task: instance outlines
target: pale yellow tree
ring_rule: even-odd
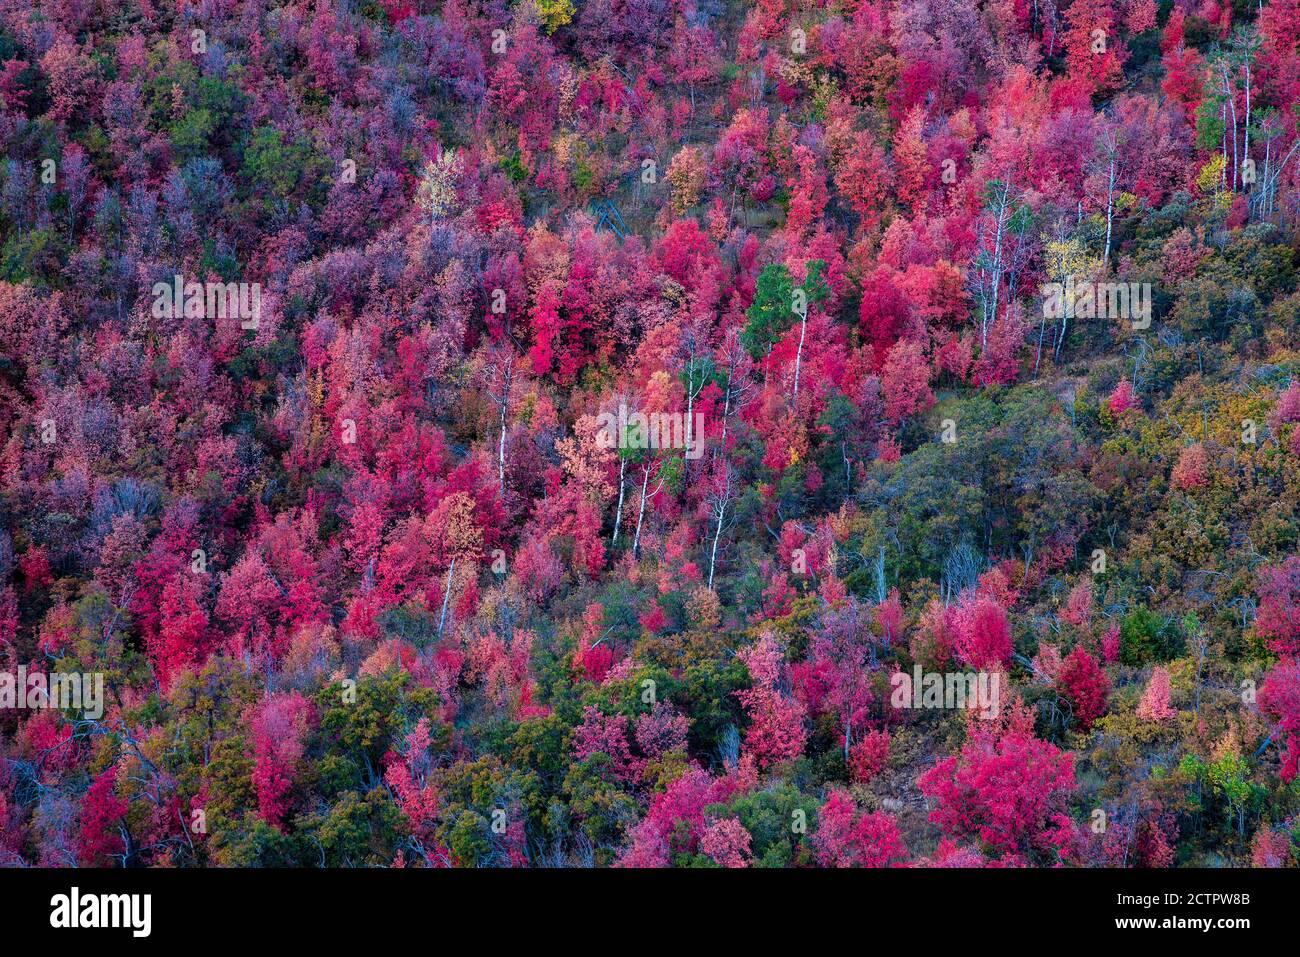
[[[459,157],[454,149],[442,150],[438,157],[427,162],[421,173],[416,195],[417,206],[428,215],[431,224],[446,218],[455,209],[457,184],[461,171]]]
[[[1091,256],[1081,240],[1073,236],[1062,239],[1051,239],[1043,235],[1043,269],[1046,283],[1066,286],[1081,282],[1089,282],[1102,273],[1103,264],[1100,258]],[[1068,320],[1073,317],[1072,303],[1066,300],[1060,316],[1060,325],[1057,331],[1054,356],[1058,356],[1068,330]],[[1042,311],[1034,370],[1036,375],[1039,367],[1048,310],[1045,305]]]

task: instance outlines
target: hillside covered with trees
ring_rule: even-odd
[[[1300,854],[1300,0],[0,0],[0,673],[0,773],[0,864],[14,866],[1281,867]],[[30,675],[99,678],[102,701],[54,708],[27,693]],[[979,707],[921,693],[929,675],[980,689]]]

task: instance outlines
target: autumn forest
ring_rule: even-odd
[[[1300,857],[1300,0],[0,0],[0,867],[1278,868]]]

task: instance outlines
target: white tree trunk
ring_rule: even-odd
[[[717,520],[710,556],[708,583],[707,587],[712,591],[715,576],[716,558],[719,541],[724,522],[725,512],[731,494],[731,477],[728,471],[721,490],[716,508]]]
[[[717,550],[723,523],[723,518],[725,514],[726,501],[724,499],[719,510],[718,520],[711,549],[708,585],[709,590],[713,591],[713,586],[715,571]]]
[[[626,459],[620,454],[619,484],[618,487],[618,499],[616,513],[616,518],[611,545],[615,545],[617,542],[621,525],[621,516],[624,502],[625,486],[624,475],[625,477]]]
[[[690,449],[691,445],[693,418],[693,402],[696,392],[693,381],[693,358],[692,363],[688,368],[687,399],[687,408],[684,434],[686,450]],[[684,466],[689,470],[690,460],[683,458]]]
[[[650,467],[648,463],[644,466],[643,475],[643,482],[640,501],[638,510],[638,514],[633,546],[633,558],[637,556],[639,549],[639,543],[646,500]]]
[[[504,473],[504,455],[507,427],[507,416],[512,374],[511,362],[506,361],[504,382],[500,402],[499,417],[498,465],[500,494],[503,502],[505,498]]]
[[[1103,270],[1109,269],[1109,262],[1112,240],[1112,229],[1114,205],[1114,193],[1116,181],[1116,160],[1117,144],[1110,150],[1108,181],[1105,243],[1103,258]]]
[[[450,597],[452,582],[452,577],[457,559],[453,558],[448,570],[444,596],[439,622],[438,631],[438,637],[441,638],[443,633]]]
[[[797,399],[800,377],[801,360],[802,350],[806,335],[807,313],[805,309],[801,319],[801,332],[797,349],[792,401]]]

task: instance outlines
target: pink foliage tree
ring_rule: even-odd
[[[431,781],[432,761],[428,720],[422,717],[405,739],[403,750],[389,766],[385,773],[385,781],[394,791],[398,804],[417,838],[428,835],[435,821],[438,807],[438,794]]]
[[[976,730],[963,746],[960,756],[944,758],[917,780],[921,791],[936,806],[929,816],[950,838],[978,840],[995,852],[1026,853],[1055,851],[1054,837],[1064,818],[1065,802],[1075,786],[1072,756],[1022,730],[1012,730],[1000,736]]]
[[[998,602],[990,597],[976,595],[958,607],[954,619],[957,653],[969,666],[978,669],[1005,667],[1011,660],[1013,649],[1009,623],[1006,612]]]
[[[252,777],[257,794],[259,815],[270,824],[280,826],[290,807],[289,796],[304,753],[306,737],[315,719],[314,710],[310,702],[296,691],[271,695],[257,707],[250,721],[255,766]]]
[[[121,831],[121,824],[128,810],[128,803],[116,794],[117,771],[115,766],[98,775],[93,781],[82,802],[78,854],[80,862],[86,866],[103,866],[115,856],[123,853],[124,843]]]
[[[700,851],[720,867],[737,869],[750,866],[750,852],[751,836],[738,819],[731,817],[712,821],[706,827],[700,842]]]
[[[1120,418],[1137,404],[1132,386],[1128,379],[1122,379],[1106,400],[1106,407],[1114,418]]]
[[[841,791],[834,791],[819,812],[817,829],[812,839],[818,863],[823,866],[840,868],[857,867],[877,868],[901,865],[907,858],[907,851],[894,818],[886,812],[861,813],[850,796]]]
[[[1203,444],[1197,443],[1184,448],[1171,473],[1171,481],[1178,489],[1191,490],[1207,484],[1209,471],[1209,459]]]
[[[1259,601],[1255,625],[1256,632],[1264,638],[1269,649],[1280,655],[1300,655],[1300,557],[1292,556],[1280,565],[1263,567],[1257,574]]]
[[[1164,721],[1176,716],[1177,711],[1170,706],[1170,678],[1167,668],[1158,665],[1153,671],[1136,711],[1139,718],[1152,721]]]
[[[611,759],[616,774],[621,778],[628,781],[634,780],[640,772],[640,762],[632,756],[629,740],[629,719],[624,715],[606,716],[593,706],[587,706],[584,710],[582,723],[574,730],[573,747],[575,760],[582,761],[598,753],[607,755]]]
[[[1282,758],[1281,778],[1285,783],[1295,779],[1300,761],[1300,662],[1294,659],[1282,659],[1268,675],[1258,692],[1258,700],[1261,711],[1278,723],[1274,735],[1281,734],[1285,742]]]
[[[754,644],[737,654],[749,670],[753,687],[736,692],[750,721],[745,738],[746,746],[761,768],[802,755],[806,737],[804,723],[805,709],[797,700],[783,693],[779,687],[783,669],[783,654],[771,637],[766,635]]]
[[[1109,677],[1094,657],[1079,645],[1064,660],[1057,675],[1057,686],[1062,697],[1070,702],[1075,720],[1080,730],[1087,731],[1096,719],[1104,713],[1110,688]]]
[[[850,778],[856,783],[867,784],[883,770],[888,761],[890,750],[890,734],[883,730],[871,730],[851,748],[849,764]]]

